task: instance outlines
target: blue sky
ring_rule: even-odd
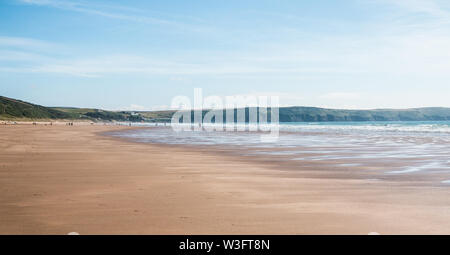
[[[431,106],[450,106],[450,2],[435,0],[382,0],[300,1],[296,0],[220,1],[103,1],[27,0],[2,0],[0,4],[0,95],[16,98],[48,106],[71,106],[113,109],[153,110],[167,108],[174,96],[180,95],[193,96],[193,88],[202,88],[205,95],[279,95],[281,105],[303,105],[336,108],[401,108]]]

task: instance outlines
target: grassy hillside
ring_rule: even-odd
[[[44,119],[60,119],[77,120],[100,121],[144,121],[144,119],[141,115],[128,112],[121,112],[105,111],[97,109],[79,108],[53,107],[46,107],[22,101],[1,96],[0,97],[0,119],[12,120],[23,119],[35,120]]]
[[[73,118],[70,114],[49,108],[9,98],[0,96],[0,117],[3,119],[18,119],[22,118],[35,119],[64,119]]]
[[[285,108],[280,108],[280,122],[299,122],[330,121],[429,121],[450,120],[450,108],[423,108],[399,110],[391,109],[363,110],[344,110],[328,109],[309,107],[289,107]]]
[[[46,107],[0,96],[0,119],[66,119],[79,120],[102,121],[121,121],[144,122],[170,122],[171,118],[175,111],[141,111],[137,112],[123,111],[107,111],[98,109],[82,108],[60,107]],[[279,109],[279,118],[280,122],[305,122],[328,121],[429,121],[450,120],[450,108],[421,108],[400,110],[390,109],[364,110],[350,110],[328,109],[312,107],[285,107]],[[249,109],[246,107],[246,121],[248,121],[248,115]],[[203,111],[203,116],[206,112],[207,111]],[[235,116],[237,115],[235,109]]]
[[[58,107],[54,107],[51,109],[57,110],[61,112],[67,113],[73,116],[77,119],[85,119],[103,121],[130,121],[137,122],[144,121],[144,118],[139,114],[131,113],[133,112],[121,111],[117,112],[113,111],[107,111],[98,109],[84,108],[59,107]]]
[[[157,122],[170,122],[173,115],[175,111],[167,110],[165,111],[158,111],[144,112],[142,111],[137,113],[139,114],[144,118],[147,120],[149,120]]]
[[[279,109],[279,122],[314,122],[337,121],[439,121],[450,120],[450,108],[428,108],[406,109],[402,110],[388,109],[366,110],[350,110],[328,109],[312,107],[285,107]],[[151,112],[155,116],[164,116],[168,118],[172,117],[173,112],[166,111],[164,112]],[[248,121],[248,113],[249,111],[247,107],[246,112],[246,121]],[[237,113],[235,109],[235,122]],[[270,109],[268,115],[270,120]],[[203,111],[203,115],[207,112]],[[225,112],[223,112],[223,116],[225,116]]]

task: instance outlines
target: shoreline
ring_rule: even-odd
[[[144,144],[106,136],[100,133],[131,128],[127,126],[101,125],[50,126],[36,125],[1,125],[0,130],[0,234],[66,234],[73,231],[82,234],[364,234],[375,232],[386,234],[449,234],[450,230],[448,219],[450,207],[450,193],[446,187],[423,187],[413,184],[349,178],[344,175],[336,179],[332,169],[317,169],[317,176],[305,167],[293,170],[277,166],[277,162],[267,163],[262,155],[249,160],[233,155],[225,154],[217,149],[205,149],[200,146],[187,149],[183,146]]]

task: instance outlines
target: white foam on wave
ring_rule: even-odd
[[[437,133],[445,133],[450,134],[450,122],[438,122],[427,124],[419,124],[412,122],[387,123],[371,122],[346,123],[338,124],[331,122],[329,123],[297,123],[293,124],[281,123],[280,126],[280,131],[288,131],[292,132],[301,131],[324,131],[328,130],[335,131],[380,131],[387,132],[385,131],[394,132],[414,132]]]
[[[299,151],[256,151],[258,152],[254,152],[254,154],[272,155],[282,156],[285,155],[294,155],[302,153]]]
[[[423,165],[410,167],[403,170],[398,170],[386,172],[386,173],[391,174],[400,174],[417,172],[425,170],[439,169],[446,168],[448,168],[444,166],[439,162],[433,162],[431,163],[425,164]]]
[[[418,122],[409,121],[387,122],[381,122],[373,121],[371,122],[284,122],[277,124],[236,123],[232,126],[237,129],[242,130],[263,130],[268,131],[275,126],[281,131],[295,132],[308,131],[324,131],[328,130],[333,131],[347,131],[351,130],[355,131],[359,130],[362,131],[379,131],[402,132],[409,132],[442,133],[450,134],[450,121]],[[160,127],[164,126],[171,127],[172,123],[132,123],[133,126],[145,126],[152,127],[156,126]],[[224,124],[204,123],[202,127],[213,127],[222,128]],[[178,123],[177,126],[192,126],[195,124],[182,123]],[[129,123],[122,122],[118,124],[129,125]]]
[[[343,164],[339,164],[339,166],[348,167],[361,166],[361,164],[359,163],[345,163]]]

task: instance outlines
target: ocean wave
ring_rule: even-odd
[[[373,122],[367,123],[363,122],[361,123],[357,123],[351,122],[353,123],[295,123],[291,124],[283,123],[280,124],[280,131],[296,132],[307,131],[357,131],[394,132],[417,133],[437,133],[450,134],[450,123],[448,122],[422,123],[424,122],[416,123],[412,122],[390,123],[381,123]]]
[[[309,122],[284,123],[274,124],[237,123],[229,125],[209,123],[204,123],[201,125],[202,129],[208,129],[212,131],[215,129],[223,129],[226,131],[268,131],[277,129],[282,132],[350,132],[354,131],[369,132],[405,133],[431,133],[450,134],[450,121],[420,122],[408,122],[403,122]],[[132,126],[175,126],[168,123],[133,123]],[[199,124],[177,124],[176,126],[182,127],[190,127],[195,128]]]

